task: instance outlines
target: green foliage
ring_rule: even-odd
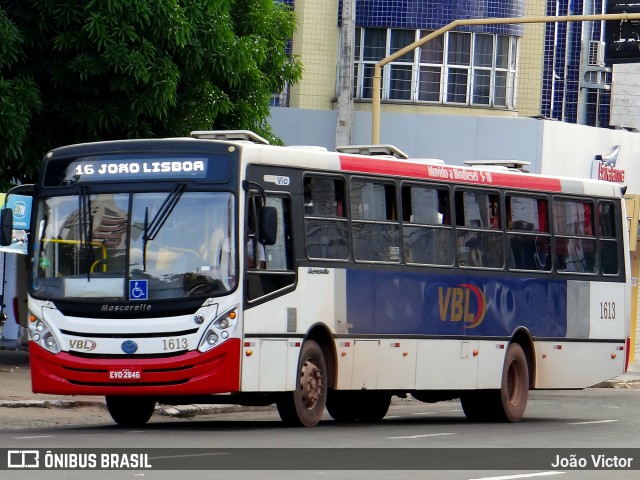
[[[43,155],[50,149],[61,145],[100,140],[185,135],[191,131],[217,128],[250,129],[273,140],[267,120],[271,94],[282,89],[287,82],[294,83],[302,76],[299,63],[285,54],[286,46],[296,27],[293,13],[285,4],[271,0],[122,0],[0,0],[0,96],[3,106],[0,112],[0,182],[15,178],[24,181],[34,181]]]
[[[23,39],[15,25],[11,22],[4,11],[0,8],[0,101],[2,106],[0,110],[0,144],[2,151],[0,155],[0,191],[6,190],[9,185],[12,169],[7,161],[11,161],[13,169],[34,174],[33,166],[21,155],[21,150],[26,140],[31,116],[40,108],[40,100],[37,87],[33,79],[27,74],[17,72],[12,68],[21,60]]]

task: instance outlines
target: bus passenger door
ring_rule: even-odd
[[[251,302],[295,284],[295,272],[293,266],[293,256],[290,227],[291,221],[290,198],[282,196],[266,196],[266,203],[261,195],[252,193],[249,197],[248,206],[247,234],[245,239],[246,293],[247,300]],[[274,213],[277,226],[274,238],[268,240],[263,237],[261,222],[267,209]]]

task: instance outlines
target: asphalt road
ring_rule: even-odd
[[[385,479],[400,476],[404,479],[496,479],[560,477],[567,480],[611,478],[616,479],[638,479],[640,465],[639,390],[600,388],[574,392],[532,392],[525,419],[516,424],[474,424],[467,422],[457,401],[428,404],[412,401],[396,401],[384,421],[377,424],[341,425],[327,418],[314,428],[285,428],[274,410],[198,415],[187,419],[156,414],[144,429],[121,429],[112,423],[108,413],[96,406],[71,409],[0,409],[0,447],[12,449],[51,449],[55,452],[92,452],[98,456],[118,448],[137,453],[147,452],[152,469],[92,471],[89,478],[175,478],[177,469],[181,479],[202,478],[233,479],[258,477],[262,480],[298,478],[301,474],[308,478]],[[556,455],[569,458],[573,451],[577,456],[604,455],[633,456],[632,466],[637,470],[591,470],[551,467]],[[30,471],[30,476],[18,477],[16,471],[0,470],[0,478],[87,478],[87,471]]]

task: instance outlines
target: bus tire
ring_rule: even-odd
[[[358,420],[362,422],[380,422],[386,415],[390,406],[391,398],[390,394],[375,392],[367,392],[363,394],[363,399],[358,408]]]
[[[154,411],[156,403],[155,399],[148,397],[109,396],[106,396],[106,402],[107,408],[112,418],[119,426],[126,427],[139,427],[145,425],[152,415]]]
[[[493,410],[492,415],[496,421],[509,422],[517,422],[523,417],[527,404],[528,399],[529,381],[529,375],[526,356],[521,346],[516,343],[511,343],[508,348],[505,357],[500,390],[495,392],[494,402],[489,403]]]
[[[348,423],[355,422],[358,417],[358,402],[353,392],[331,390],[328,395],[326,406],[328,412],[332,418],[338,422]]]
[[[491,420],[487,407],[488,396],[487,391],[481,390],[474,390],[472,391],[466,391],[461,394],[460,400],[463,411],[467,419],[472,422],[485,422]]]
[[[307,340],[303,344],[300,352],[297,371],[296,390],[284,393],[276,403],[281,419],[289,426],[315,426],[320,420],[325,410],[328,386],[327,381],[327,368],[323,352],[318,343],[312,340]]]
[[[345,423],[358,421],[365,422],[377,422],[383,419],[386,415],[390,405],[391,397],[389,394],[377,392],[356,392],[330,391],[327,401],[327,410],[334,420]]]

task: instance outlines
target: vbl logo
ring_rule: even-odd
[[[456,287],[439,287],[438,289],[440,320],[443,321],[449,320],[454,322],[465,321],[465,328],[475,328],[481,324],[486,313],[486,300],[483,293],[478,287],[470,284],[461,284]]]
[[[72,349],[90,351],[95,349],[97,345],[95,341],[87,339],[74,339],[70,341],[70,348]]]

